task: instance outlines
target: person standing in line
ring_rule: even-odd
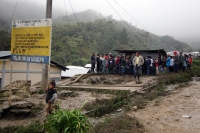
[[[108,54],[106,54],[105,59],[105,73],[108,73],[108,60],[109,62]]]
[[[166,60],[166,66],[167,72],[170,72],[170,68],[169,70],[170,66],[170,62],[171,58],[169,54]]]
[[[147,70],[146,68],[147,73],[147,76],[150,76],[150,70],[151,60],[149,55],[146,60],[146,66]]]
[[[150,75],[153,75],[153,60],[151,56],[150,57],[151,62],[150,67]]]
[[[126,63],[126,75],[129,75],[130,73],[130,62],[129,58],[127,58]]]
[[[114,71],[115,61],[114,59],[111,54],[109,61],[108,59],[108,70],[109,74],[113,74]]]
[[[102,61],[104,57],[104,55],[103,53],[100,57],[100,72],[104,71],[103,70],[103,66]]]
[[[142,65],[144,64],[144,59],[140,54],[139,52],[136,52],[136,56],[133,58],[134,70],[135,73],[134,78],[135,82],[136,80],[136,75],[138,77],[138,81],[140,81],[140,77],[142,69]]]
[[[125,71],[126,61],[124,56],[122,56],[121,65],[121,75],[125,75]]]
[[[100,58],[98,53],[96,59],[97,69],[97,73],[101,72],[100,71]]]
[[[146,58],[142,57],[144,58],[144,62],[142,66],[142,75],[147,75],[147,69],[146,62]],[[133,67],[133,73],[134,71],[134,65]]]
[[[91,72],[94,73],[95,65],[95,53],[93,51],[91,58]]]
[[[170,72],[173,72],[174,70],[174,57],[171,56],[170,65]]]
[[[115,65],[116,69],[115,73],[118,74],[119,73],[119,69],[120,65],[119,67],[120,60],[120,57],[118,56],[117,55]]]
[[[156,66],[156,75],[160,74],[159,73],[158,64],[158,60],[159,59],[155,58]]]
[[[182,71],[183,71],[183,62],[184,58],[182,54],[182,52],[180,52],[179,61],[179,70]]]
[[[153,59],[152,68],[152,75],[156,75],[156,58]]]
[[[105,73],[106,66],[104,54],[103,53],[101,58],[102,64],[102,73]]]
[[[184,55],[183,64],[183,72],[187,69],[187,65],[188,59],[186,54]]]
[[[163,62],[160,54],[159,53],[158,60],[158,64],[159,74],[163,73],[162,72],[162,66]]]
[[[191,54],[189,54],[188,63],[188,69],[191,69],[193,58],[192,60]]]
[[[178,73],[179,65],[179,57],[177,53],[175,51],[174,55],[175,53],[174,60],[174,72],[177,73]]]

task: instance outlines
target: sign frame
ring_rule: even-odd
[[[46,19],[39,19],[19,20],[13,20],[12,23],[12,28],[11,47],[11,61],[18,62],[24,62],[37,63],[50,64],[51,51],[51,47],[52,27],[52,21],[51,17]]]

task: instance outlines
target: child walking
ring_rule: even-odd
[[[48,88],[44,91],[47,93],[46,98],[46,116],[47,116],[55,110],[55,104],[54,103],[57,97],[57,92],[55,86],[56,88],[56,83],[53,81],[49,83]]]

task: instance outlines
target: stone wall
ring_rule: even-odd
[[[19,80],[17,81],[16,81],[12,83],[11,82],[12,89],[17,89],[30,93],[31,81],[27,80],[29,81],[25,80]],[[10,89],[10,85],[8,85],[4,87],[0,90],[9,90]]]

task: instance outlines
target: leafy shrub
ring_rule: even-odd
[[[91,125],[91,124],[85,115],[80,112],[80,110],[71,110],[73,111],[60,109],[58,110],[56,110],[52,115],[51,114],[47,120],[46,127],[46,128],[49,133],[85,133],[90,129]]]

